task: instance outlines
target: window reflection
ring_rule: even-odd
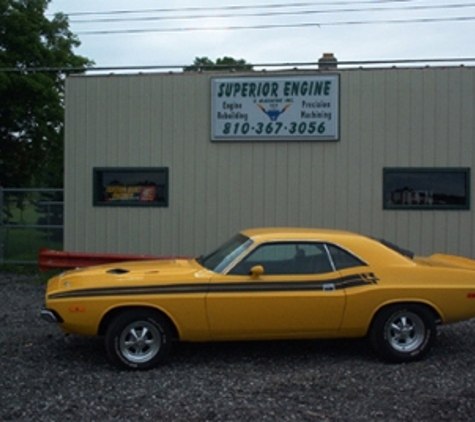
[[[398,168],[396,169],[384,169],[383,179],[384,195],[384,209],[469,209],[469,183],[470,169],[466,168],[410,168]]]

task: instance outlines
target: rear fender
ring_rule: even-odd
[[[429,311],[433,313],[435,322],[438,325],[443,323],[442,313],[435,305],[424,300],[414,300],[405,300],[389,301],[382,304],[378,308],[371,317],[371,322],[368,328],[370,328],[377,314],[385,308],[389,306],[396,305],[406,305],[404,304],[418,305],[426,307]]]

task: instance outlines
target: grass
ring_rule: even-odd
[[[4,243],[4,261],[32,261],[37,262],[39,250],[42,247],[58,250],[62,250],[63,246],[62,242],[53,239],[53,235],[52,230],[58,231],[59,229],[49,229],[50,231],[46,233],[46,229],[9,227],[4,229],[3,239]]]
[[[46,228],[28,227],[29,225],[46,224],[62,224],[55,221],[61,216],[61,205],[51,204],[46,200],[42,201],[46,196],[42,193],[38,192],[16,193],[7,192],[4,197],[5,206],[3,210],[3,220],[8,227],[3,226],[0,235],[0,240],[3,245],[3,254],[0,259],[4,264],[12,264],[17,267],[17,271],[21,273],[25,263],[36,269],[37,260],[40,247],[57,250],[63,250],[62,229],[56,228]]]

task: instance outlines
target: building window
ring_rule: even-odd
[[[168,207],[168,168],[163,167],[157,168],[116,168],[108,167],[106,168],[94,168],[93,171],[93,204],[96,206],[149,206]]]
[[[383,209],[434,210],[465,210],[470,209],[470,168],[384,168],[383,173]]]

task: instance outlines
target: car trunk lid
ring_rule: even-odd
[[[436,253],[428,257],[415,257],[414,260],[417,263],[421,265],[433,266],[444,267],[452,267],[462,268],[475,271],[475,260],[463,257],[447,254]]]

